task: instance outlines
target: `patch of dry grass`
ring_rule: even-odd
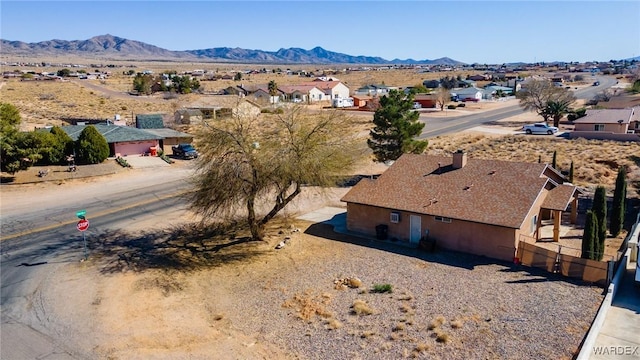
[[[352,309],[352,313],[356,314],[357,315],[370,315],[374,313],[374,309],[367,304],[366,301],[360,299],[356,299],[351,307]]]
[[[292,298],[285,300],[281,307],[295,309],[297,317],[303,320],[310,322],[317,316],[328,319],[332,318],[333,314],[326,309],[330,301],[330,297],[322,296],[317,296],[309,292],[306,292],[302,294],[295,294]],[[337,323],[333,324],[337,326]]]
[[[473,135],[462,134],[458,135],[437,137],[429,140],[429,154],[450,154],[459,149],[466,151],[470,158],[528,162],[536,162],[551,163],[554,149],[557,153],[557,163],[560,170],[568,172],[572,161],[574,165],[574,181],[576,185],[593,188],[598,185],[603,185],[612,190],[615,183],[617,169],[621,166],[626,166],[629,173],[628,184],[640,180],[640,174],[637,163],[640,152],[640,143],[580,139],[572,140],[553,139],[531,136],[515,136],[487,137],[480,135]]]

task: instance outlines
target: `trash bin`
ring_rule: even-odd
[[[150,147],[150,155],[153,156],[157,156],[157,148],[155,147]]]
[[[380,224],[376,226],[376,238],[379,240],[386,240],[388,235],[388,226],[384,224]]]

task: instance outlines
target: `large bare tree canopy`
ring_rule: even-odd
[[[231,119],[209,122],[198,135],[196,142],[200,150],[195,179],[195,190],[190,196],[190,207],[205,218],[219,217],[236,218],[239,213],[245,214],[253,239],[262,240],[262,227],[300,193],[305,184],[324,186],[335,185],[336,176],[345,175],[365,153],[362,141],[358,142],[352,131],[352,120],[337,111],[309,112],[300,107],[291,107],[278,115],[261,114],[256,117],[237,115]],[[256,205],[266,203],[270,209],[261,214]]]
[[[570,90],[556,86],[548,80],[540,79],[542,80],[533,79],[526,82],[521,90],[517,92],[516,96],[520,101],[520,106],[529,111],[535,111],[538,115],[542,116],[546,123],[551,116],[559,121],[558,113],[564,113],[575,100],[575,96]],[[557,121],[554,118],[554,123]]]

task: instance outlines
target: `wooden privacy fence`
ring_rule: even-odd
[[[539,247],[533,244],[524,241],[520,241],[518,246],[517,255],[518,261],[524,265],[543,269],[549,272],[556,273],[573,278],[577,278],[587,282],[594,283],[603,286],[607,286],[609,279],[609,267],[612,262],[608,262],[585,259],[570,255],[558,253],[554,251]]]

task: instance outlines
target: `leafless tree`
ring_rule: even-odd
[[[539,80],[533,79],[528,81],[523,85],[523,89],[517,92],[516,96],[520,101],[519,105],[528,111],[535,111],[538,115],[542,116],[546,123],[552,115],[548,110],[549,103],[553,102],[565,104],[566,106],[570,106],[574,102],[576,98],[570,90],[556,86],[548,80]]]
[[[441,111],[443,111],[446,104],[451,101],[451,94],[449,90],[443,87],[439,87],[435,93],[435,98],[436,106],[438,106],[439,107]]]
[[[228,219],[237,218],[239,213],[246,213],[246,220],[254,240],[261,240],[263,236],[263,226],[273,218],[300,193],[304,184],[311,184],[321,186],[335,185],[337,175],[346,174],[365,152],[364,141],[357,141],[352,129],[352,120],[338,111],[310,113],[298,105],[286,109],[283,114],[250,116],[236,115],[229,120],[210,123],[195,138],[201,153],[197,161],[197,171],[194,179],[195,191],[189,196],[191,207],[206,219],[215,217]],[[263,214],[259,206],[267,209]]]

